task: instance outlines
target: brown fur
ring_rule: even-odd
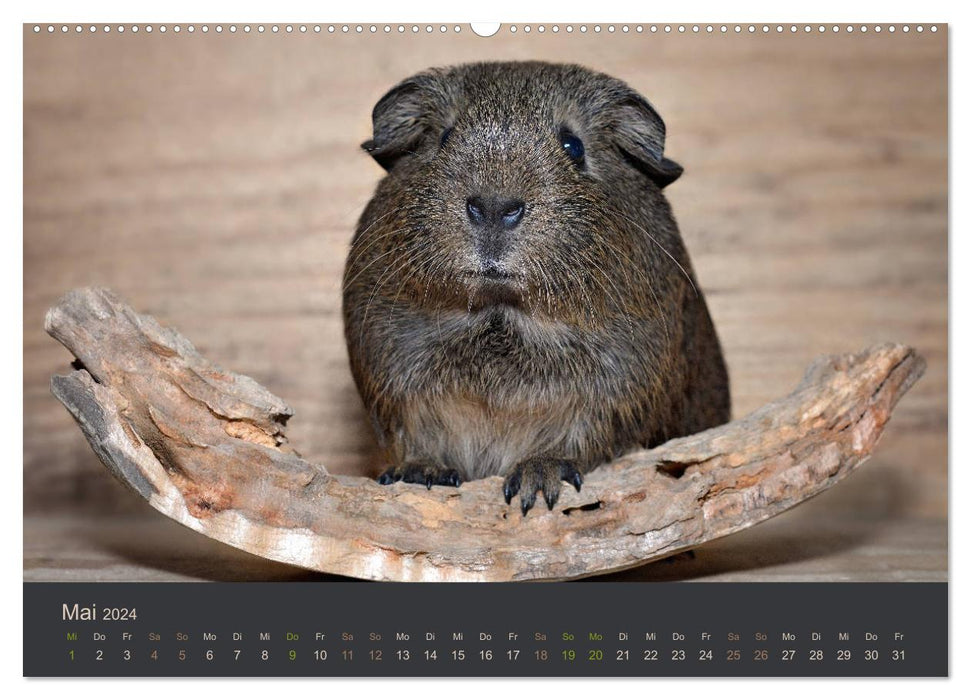
[[[424,72],[394,87],[374,108],[374,138],[363,145],[388,172],[365,210],[352,243],[343,281],[345,330],[353,374],[380,441],[393,462],[381,480],[456,485],[461,481],[501,473],[507,502],[519,492],[524,515],[541,490],[551,509],[564,479],[579,489],[582,473],[635,447],[650,446],[726,422],[730,413],[728,378],[717,337],[662,187],[679,177],[682,168],[663,156],[665,126],[650,104],[621,81],[575,66],[532,62],[473,64]],[[502,248],[491,278],[483,273],[488,260],[466,203],[479,196],[524,202],[521,222],[499,235]],[[564,128],[581,139],[586,152],[580,164],[562,146]]]

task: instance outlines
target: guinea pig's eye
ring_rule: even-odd
[[[442,132],[440,139],[440,148],[444,148],[446,146],[447,142],[453,131],[454,127],[449,127]]]
[[[561,146],[574,163],[582,167],[584,160],[585,151],[583,143],[580,139],[568,129],[562,128],[559,135]]]

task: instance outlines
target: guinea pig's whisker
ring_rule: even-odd
[[[402,291],[409,282],[413,281],[412,278],[406,275],[397,289],[389,312],[387,324],[389,327],[393,319],[394,312],[396,308],[398,300]],[[432,251],[426,252],[424,256],[418,260],[414,261],[413,267],[415,271],[420,271],[423,266],[434,260],[437,254],[433,249]],[[428,284],[425,285],[425,296],[427,296]]]
[[[350,286],[367,270],[373,265],[382,259],[391,254],[399,252],[400,246],[397,246],[386,251],[370,261],[349,280],[345,282],[345,286]]]
[[[389,212],[378,217],[373,221],[364,229],[356,234],[352,242],[352,247],[347,262],[347,266],[350,267],[351,263],[377,242],[408,228],[406,227],[398,227],[371,238],[367,237],[369,232],[380,222],[395,214],[405,211],[405,207],[398,207]]]
[[[690,284],[696,295],[699,293],[691,277],[679,261],[645,228],[629,217],[615,208],[611,210],[633,225],[647,236],[651,241],[655,243],[662,252],[673,261]]]
[[[624,296],[620,292],[616,285],[610,277],[596,261],[584,252],[580,256],[591,265],[599,273],[599,277],[604,278],[614,291],[613,297],[600,280],[596,274],[592,276],[600,287],[607,299],[613,299],[616,306],[622,313],[627,323],[631,340],[634,341],[634,325],[631,319]]]
[[[395,268],[389,266],[373,285],[362,319],[360,340],[363,344],[363,336],[364,330],[367,326],[367,319],[371,305],[377,293],[383,286],[382,282],[390,275],[393,277],[411,262],[411,258],[406,256],[406,260],[402,264]]]
[[[398,207],[378,217],[373,221],[363,230],[358,234],[357,238],[362,238],[380,222],[392,215],[405,211],[405,207]]]
[[[609,249],[617,255],[623,258],[627,264],[621,267],[629,288],[629,293],[633,293],[636,289],[631,280],[628,274],[628,270],[632,270],[639,278],[650,293],[658,310],[658,316],[662,322],[662,326],[669,345],[672,341],[669,325],[651,279],[624,251],[615,245],[609,239],[604,238],[602,242]]]
[[[551,318],[555,316],[553,307],[554,303],[554,297],[550,280],[544,268],[539,261],[535,261],[535,267],[542,279],[545,293],[545,297],[548,314]]]
[[[388,238],[399,234],[404,231],[407,231],[409,227],[406,226],[385,232],[380,235],[372,237],[359,246],[352,248],[351,252],[348,259],[347,266],[349,269],[352,264],[362,257],[364,253],[368,252],[378,243]]]
[[[553,313],[550,307],[550,303],[549,282],[546,278],[541,265],[536,261],[527,259],[525,262],[528,270],[535,276],[536,282],[536,298],[535,302],[533,300],[533,293],[529,295],[530,304],[527,308],[532,309],[535,303],[537,307],[545,301],[548,314],[552,317]],[[535,285],[529,285],[530,290]]]
[[[427,303],[428,295],[432,282],[447,260],[447,256],[439,256],[436,254],[431,260],[432,264],[425,276],[424,290],[422,297],[421,307],[426,309]]]

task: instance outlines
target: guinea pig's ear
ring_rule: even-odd
[[[363,143],[362,148],[370,154],[385,170],[390,170],[398,159],[412,150],[422,136],[427,127],[426,118],[427,109],[426,100],[429,90],[434,79],[431,74],[420,74],[405,80],[394,87],[377,102],[372,112],[373,130],[373,138]]]
[[[630,92],[614,105],[611,111],[613,136],[616,144],[626,158],[637,168],[662,188],[672,183],[679,178],[683,171],[683,167],[663,155],[666,131],[664,122],[648,101],[634,92]]]

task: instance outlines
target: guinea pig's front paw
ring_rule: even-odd
[[[538,457],[521,462],[506,475],[502,492],[508,505],[516,494],[520,495],[522,513],[525,516],[535,503],[538,491],[542,490],[547,507],[551,510],[557,501],[560,493],[561,481],[565,481],[573,485],[579,493],[583,480],[581,473],[573,463],[566,460],[544,457]]]
[[[378,477],[378,482],[384,486],[399,481],[425,485],[429,490],[434,485],[452,486],[457,487],[461,484],[462,480],[457,470],[428,462],[411,462],[401,465],[390,467]]]

